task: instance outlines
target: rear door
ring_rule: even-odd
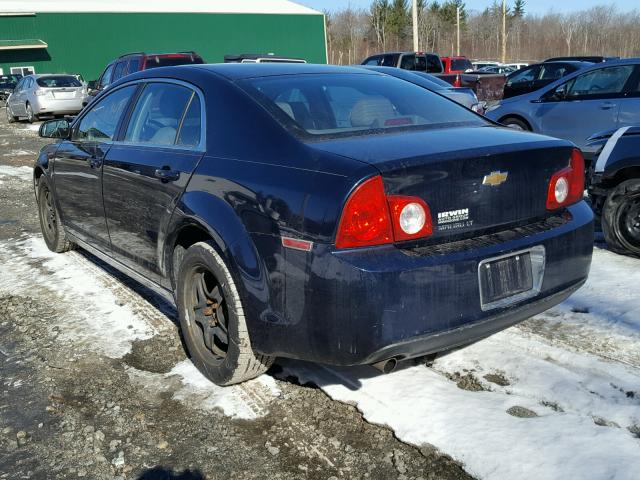
[[[24,101],[22,99],[24,95],[24,89],[26,84],[27,78],[22,78],[18,83],[8,101],[10,107],[11,113],[15,116],[21,116],[25,115]]]
[[[547,98],[541,105],[538,113],[541,119],[542,133],[571,141],[580,147],[586,143],[586,139],[595,133],[616,128],[618,124],[618,114],[621,101],[625,97],[626,88],[635,70],[633,65],[616,65],[588,71],[575,77],[555,89],[556,95]]]
[[[163,276],[162,254],[167,225],[175,206],[191,175],[204,152],[203,98],[200,92],[185,84],[165,81],[154,81],[146,84],[139,95],[126,126],[121,133],[122,141],[112,147],[105,160],[103,188],[105,212],[114,256],[121,262],[161,285]]]
[[[101,98],[75,123],[70,140],[61,143],[56,153],[53,172],[55,190],[63,223],[79,238],[106,252],[109,248],[109,236],[106,227],[102,197],[102,168],[104,158],[111,146],[124,112],[137,87],[130,85],[116,90]]]

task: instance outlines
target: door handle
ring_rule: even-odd
[[[155,177],[159,179],[164,183],[172,181],[177,181],[180,176],[180,172],[175,170],[171,170],[170,166],[165,166],[160,169],[155,169]]]
[[[600,105],[600,109],[603,110],[608,110],[615,107],[615,104],[610,102],[605,102],[601,104]]]

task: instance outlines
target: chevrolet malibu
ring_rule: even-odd
[[[22,78],[8,98],[6,104],[6,113],[9,124],[21,118],[25,118],[30,123],[38,120],[42,116],[51,116],[68,114],[73,115],[77,114],[82,108],[83,101],[86,95],[86,90],[82,83],[73,75],[30,75]]]
[[[337,365],[376,364],[386,372],[398,361],[469,344],[558,304],[582,285],[588,274],[592,254],[593,216],[583,198],[583,157],[569,142],[497,126],[448,99],[394,77],[360,69],[298,64],[274,65],[226,64],[160,68],[129,75],[106,89],[72,123],[56,119],[41,125],[40,135],[57,140],[41,150],[33,171],[36,196],[45,243],[57,253],[79,246],[175,303],[186,347],[194,364],[214,383],[227,385],[250,379],[267,370],[277,356]]]

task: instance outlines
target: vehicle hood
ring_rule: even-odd
[[[312,148],[354,159],[374,165],[382,170],[394,160],[401,161],[409,166],[412,158],[420,158],[420,162],[431,157],[437,162],[447,158],[453,159],[471,154],[475,156],[492,154],[558,145],[563,146],[572,145],[568,142],[533,133],[519,131],[504,127],[487,126],[485,127],[465,127],[423,130],[412,132],[399,132],[331,140],[309,144]]]

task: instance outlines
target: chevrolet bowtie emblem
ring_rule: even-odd
[[[484,185],[497,186],[505,182],[508,176],[508,172],[496,171],[484,176],[482,184]]]

